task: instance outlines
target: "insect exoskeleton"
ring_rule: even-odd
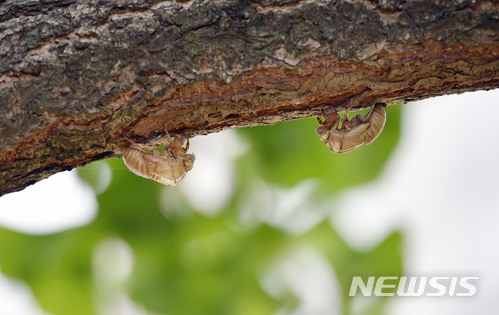
[[[186,148],[183,147],[186,137],[176,138],[167,145],[163,153],[159,152],[153,148],[143,145],[133,143],[128,147],[124,149],[123,159],[128,168],[137,175],[142,177],[154,180],[165,185],[174,186],[185,177],[186,173],[192,169],[195,158],[194,154],[186,154],[189,147],[189,140],[187,139]]]
[[[348,111],[341,120],[336,112],[332,112],[329,114],[323,114],[326,120],[323,123],[319,118],[318,120],[321,126],[317,127],[316,131],[320,138],[333,152],[340,153],[345,153],[353,150],[364,144],[368,145],[374,141],[380,134],[384,126],[386,118],[386,113],[383,105],[378,104],[372,107],[366,117],[359,114],[348,120]],[[341,121],[341,127],[339,125]]]

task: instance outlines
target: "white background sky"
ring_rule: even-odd
[[[499,90],[441,97],[404,105],[400,144],[392,155],[380,177],[373,183],[345,191],[331,217],[331,222],[351,246],[363,250],[377,244],[394,229],[402,229],[405,237],[404,266],[407,275],[437,275],[480,276],[477,296],[470,298],[413,298],[393,299],[390,306],[390,314],[453,314],[492,314],[499,306],[499,249],[496,244],[499,237],[499,121]],[[97,209],[96,199],[91,189],[78,180],[74,172],[64,172],[17,193],[0,197],[0,226],[23,232],[37,234],[51,233],[89,223],[95,216]],[[244,150],[244,146],[220,156],[224,150],[209,150],[222,141],[238,141],[232,132],[194,139],[193,148],[197,155],[196,167],[187,178],[183,191],[208,191],[209,195],[217,194],[208,187],[228,187],[201,211],[208,214],[218,209],[228,197],[235,176],[231,161]],[[21,282],[6,278],[0,274],[0,315],[29,315],[40,314],[29,291]],[[220,160],[221,185],[213,185],[202,171],[195,172],[196,168],[202,169],[203,160],[213,166]],[[288,260],[287,268],[299,268],[310,273],[310,266],[322,266],[326,277],[332,277],[319,256],[314,263],[292,265],[293,260]],[[319,306],[301,309],[302,314],[330,315],[339,311]],[[189,196],[194,207],[207,197],[202,193],[198,196]],[[323,281],[324,290],[336,294],[334,283]],[[142,314],[142,310],[129,307],[129,314]],[[61,199],[60,190],[64,190],[66,199]],[[298,288],[303,284],[295,281],[294,287]],[[330,305],[332,301],[318,301],[326,304]],[[120,303],[131,304],[122,298]],[[72,205],[71,212],[67,208],[68,203]],[[313,274],[320,280],[321,275]]]

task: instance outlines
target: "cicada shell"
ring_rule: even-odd
[[[195,157],[193,154],[186,154],[187,149],[181,147],[183,141],[178,145],[178,140],[175,140],[172,145],[166,147],[163,154],[153,149],[148,153],[143,146],[134,144],[124,149],[123,159],[128,168],[137,175],[142,177],[154,180],[165,185],[174,186],[185,177],[188,171],[192,170]]]
[[[340,119],[338,114],[335,111],[326,117],[326,121],[315,130],[320,138],[333,152],[340,153],[347,153],[365,144],[367,145],[373,142],[380,134],[384,126],[386,118],[386,113],[382,105],[375,105],[366,116],[358,115],[354,116],[351,120],[347,120],[346,116],[341,126],[339,128]]]

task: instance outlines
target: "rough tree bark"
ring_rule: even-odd
[[[322,108],[342,110],[351,103],[358,109],[378,103],[392,104],[444,94],[499,87],[499,5],[497,1],[457,0],[213,0],[175,1],[143,0],[131,1],[109,0],[8,0],[0,2],[0,195],[19,190],[52,174],[104,158],[120,156],[127,137],[141,143],[160,141],[166,127],[170,134],[200,135],[236,127],[252,126],[317,115]]]

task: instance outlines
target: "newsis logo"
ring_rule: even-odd
[[[365,283],[361,277],[353,277],[350,289],[349,296],[356,296],[359,290],[363,296],[407,296],[411,297],[426,296],[432,297],[447,296],[469,297],[475,295],[477,291],[477,283],[480,277],[472,276],[464,277],[436,276],[427,277],[425,276],[413,276],[409,277],[405,276],[398,277],[392,276],[378,277],[370,276]]]

